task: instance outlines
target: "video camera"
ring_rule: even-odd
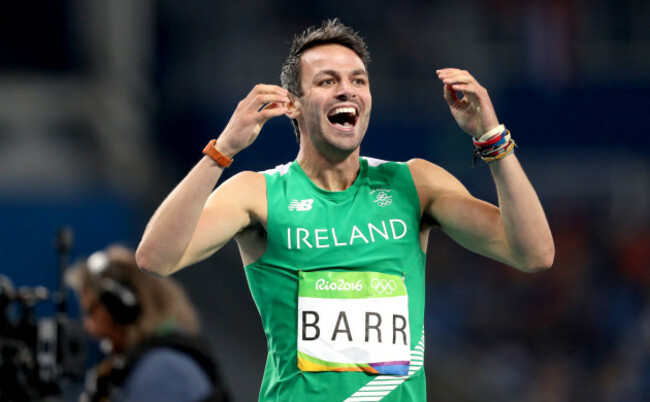
[[[62,392],[60,385],[62,379],[67,378],[75,380],[82,378],[85,370],[86,356],[86,336],[80,321],[71,319],[67,313],[65,290],[62,274],[67,267],[72,236],[68,229],[62,229],[56,234],[55,245],[59,255],[60,275],[59,291],[52,294],[43,286],[14,288],[12,281],[7,277],[0,274],[0,402],[37,401],[54,401]],[[33,308],[42,301],[53,300],[58,308],[54,317],[37,318]]]

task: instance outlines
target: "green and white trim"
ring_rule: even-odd
[[[381,401],[391,392],[413,375],[423,368],[424,362],[424,330],[421,339],[411,352],[411,360],[408,376],[378,376],[369,382],[344,401],[345,402],[362,402]]]

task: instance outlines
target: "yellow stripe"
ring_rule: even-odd
[[[371,367],[360,367],[356,366],[346,367],[336,367],[323,365],[316,363],[310,361],[298,356],[298,368],[302,371],[314,372],[319,371],[349,372],[366,372],[376,374],[379,372]]]

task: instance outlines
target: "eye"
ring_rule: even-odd
[[[356,78],[352,80],[353,84],[360,86],[365,86],[366,84],[366,80],[363,78]]]
[[[319,82],[319,86],[327,86],[332,85],[334,84],[334,80],[331,78],[327,78],[329,79],[325,79]]]

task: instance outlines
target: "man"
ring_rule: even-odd
[[[228,401],[224,385],[219,376],[217,364],[208,346],[201,340],[198,315],[181,286],[171,278],[157,278],[146,274],[137,268],[133,251],[120,246],[115,245],[96,253],[72,267],[66,274],[66,283],[78,292],[80,305],[83,311],[83,324],[88,333],[101,342],[102,350],[108,354],[98,365],[89,371],[86,383],[86,389],[78,400],[85,401]]]
[[[277,401],[364,401],[426,401],[423,369],[424,325],[424,265],[429,231],[435,225],[470,250],[529,272],[549,268],[554,256],[553,240],[542,208],[513,151],[514,143],[506,129],[500,126],[486,90],[466,71],[448,68],[437,72],[453,115],[462,129],[474,137],[477,155],[489,163],[499,194],[499,208],[471,196],[461,183],[443,169],[424,160],[415,159],[403,164],[360,157],[359,147],[368,126],[372,102],[367,71],[368,53],[362,38],[335,19],[296,37],[282,71],[283,88],[273,85],[257,85],[239,104],[222,134],[205,148],[205,155],[160,206],[146,228],[136,256],[141,269],[164,276],[208,257],[233,237],[237,241],[252,294],[259,309],[267,337],[269,352],[259,400]],[[262,173],[242,172],[213,189],[225,167],[235,155],[253,143],[267,119],[286,114],[293,122],[299,142],[297,160]]]

